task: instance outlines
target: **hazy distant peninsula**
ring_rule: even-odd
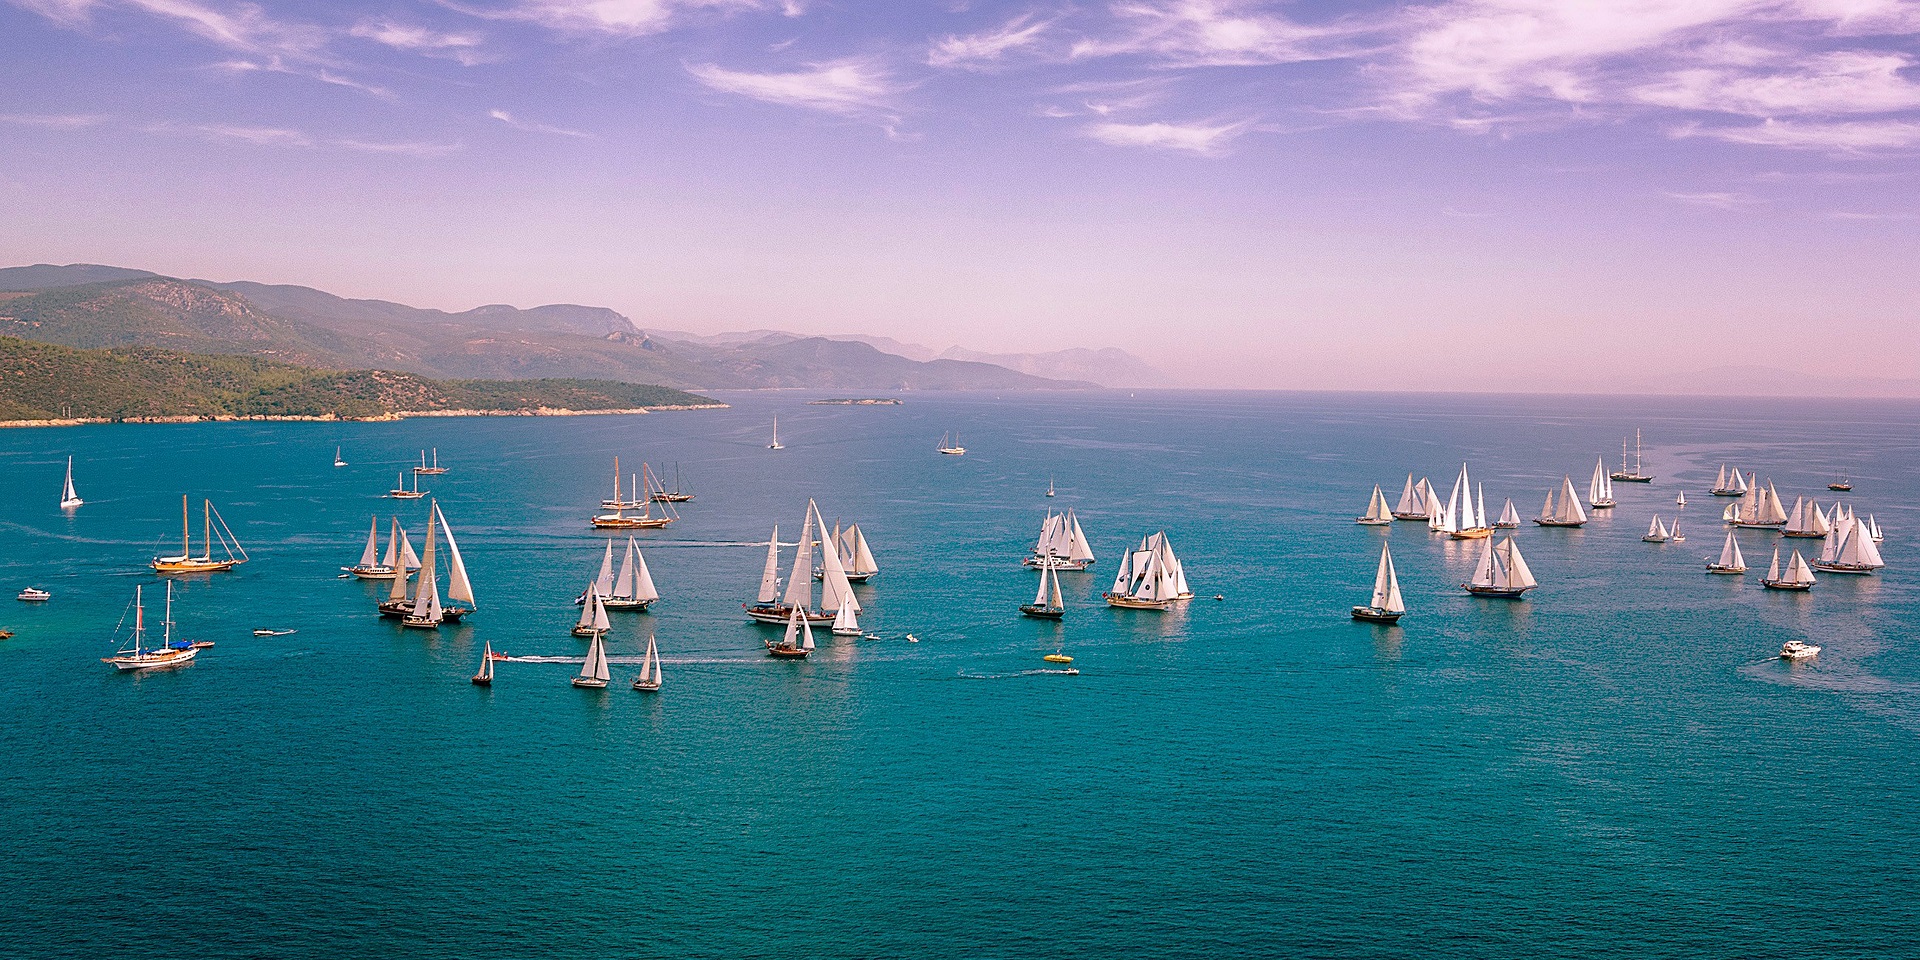
[[[899,405],[904,402],[897,398],[830,398],[809,401],[809,405]]]
[[[559,415],[725,407],[715,400],[667,387],[588,379],[435,380],[413,374],[380,370],[321,370],[247,357],[202,355],[147,347],[79,349],[0,336],[0,424],[19,426],[121,421],[171,421],[217,419],[376,420],[414,416]]]

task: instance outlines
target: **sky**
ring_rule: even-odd
[[[0,0],[0,264],[95,262],[189,277],[288,283],[442,309],[566,302],[611,306],[646,326],[706,333],[761,328],[874,335],[995,352],[1120,346],[1195,386],[1320,389],[1656,389],[1744,366],[1752,379],[1920,378],[1920,0],[1430,0],[1424,3],[1208,0],[868,2],[864,0],[384,0],[340,3],[209,0]]]

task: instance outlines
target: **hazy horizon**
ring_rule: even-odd
[[[475,3],[224,3],[223,0],[2,0],[0,69],[0,263],[92,262],[169,275],[313,286],[343,296],[459,311],[487,303],[607,305],[646,329],[859,334],[1002,354],[1114,345],[1190,385],[1281,389],[1647,391],[1723,368],[1773,368],[1805,379],[1804,391],[1754,383],[1751,393],[1846,392],[1846,384],[1878,379],[1920,393],[1920,3],[1908,0],[1440,0],[1431,4],[1131,0],[1125,3],[900,5],[786,0],[485,0]]]

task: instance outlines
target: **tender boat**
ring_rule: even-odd
[[[1634,439],[1634,465],[1632,470],[1627,470],[1626,442],[1623,437],[1622,447],[1621,470],[1610,474],[1610,479],[1618,481],[1640,483],[1650,483],[1655,477],[1644,472],[1641,456],[1641,432],[1637,427]]]
[[[228,571],[249,559],[246,553],[209,500],[203,501],[204,551],[197,557],[192,555],[188,514],[188,497],[182,496],[182,525],[183,547],[181,555],[152,558],[150,565],[156,572],[165,575]],[[225,554],[224,558],[214,559],[212,548],[217,541]]]
[[[418,486],[418,471],[413,476],[412,488],[408,488],[406,480],[406,473],[398,474],[396,486],[388,492],[387,497],[395,499],[418,499],[426,496],[429,491],[419,491]]]
[[[258,637],[286,636],[295,634],[298,630],[292,629],[279,630],[268,628],[257,628],[252,631],[252,635]]]
[[[1734,531],[1728,530],[1722,552],[1717,560],[1708,560],[1707,571],[1712,574],[1735,575],[1744,574],[1747,569],[1736,539]]]
[[[1041,573],[1039,587],[1032,602],[1019,606],[1019,611],[1025,616],[1043,619],[1058,620],[1064,617],[1064,604],[1058,582],[1058,574],[1055,568],[1044,566],[1039,569]]]
[[[1508,536],[1497,545],[1490,538],[1486,541],[1472,578],[1461,586],[1475,596],[1510,599],[1517,599],[1538,585],[1512,536]]]
[[[655,637],[650,634],[646,651],[644,655],[640,673],[632,682],[631,687],[637,691],[650,692],[658,692],[664,683]]]
[[[581,672],[570,681],[574,687],[592,689],[605,689],[610,679],[609,666],[605,650],[603,633],[595,633]]]
[[[136,585],[134,626],[129,646],[118,651],[113,657],[102,658],[102,662],[111,664],[121,671],[137,671],[178,666],[194,661],[200,648],[213,646],[208,642],[173,641],[172,637],[171,600],[172,582],[168,580],[162,643],[157,647],[146,647],[142,585]]]
[[[1388,547],[1384,543],[1369,604],[1364,606],[1354,606],[1351,610],[1352,618],[1369,622],[1395,623],[1405,614],[1406,608],[1397,580],[1397,576]]]
[[[28,586],[17,595],[16,600],[27,602],[44,602],[50,600],[51,593],[42,589]]]
[[[790,614],[783,639],[777,643],[771,640],[764,641],[769,655],[776,658],[795,659],[804,659],[815,647],[811,627],[807,619],[801,615],[800,607],[795,607]]]
[[[73,482],[72,457],[70,456],[68,460],[63,491],[59,504],[61,509],[69,510],[84,504],[84,500],[77,495]]]
[[[485,647],[483,659],[478,672],[470,679],[473,684],[479,686],[491,686],[494,676],[494,654],[488,642]]]
[[[437,461],[437,448],[434,447],[432,464],[428,465],[427,452],[423,450],[421,456],[421,464],[413,468],[414,474],[431,475],[438,475],[446,473],[449,468],[439,467]]]
[[[1791,639],[1784,644],[1778,658],[1789,660],[1802,660],[1814,658],[1820,653],[1822,647]]]

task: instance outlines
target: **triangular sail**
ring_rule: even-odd
[[[1043,574],[1050,575],[1050,582],[1051,588],[1046,601],[1055,609],[1064,609],[1064,603],[1061,592],[1058,572],[1050,569],[1043,569]]]
[[[415,552],[404,528],[398,528],[401,547],[400,551],[403,563],[409,569],[418,569],[421,565],[421,559]]]
[[[604,632],[611,628],[604,602],[604,598],[596,593],[591,599],[591,604],[593,611],[592,628],[597,632]]]
[[[603,682],[610,680],[610,674],[602,634],[595,633],[587,656],[579,676],[583,679],[591,679]]]
[[[1391,612],[1405,612],[1403,603],[1397,610],[1393,605],[1399,598],[1397,579],[1388,547],[1383,544],[1370,603],[1374,608]]]
[[[1484,529],[1488,527],[1483,484],[1476,487],[1474,515],[1469,529]]]
[[[440,620],[441,611],[437,583],[436,542],[436,528],[430,519],[412,613],[414,619]]]
[[[659,594],[651,575],[643,554],[636,547],[633,553],[636,565],[631,599],[637,602],[652,602],[659,599]]]
[[[389,595],[389,602],[406,600],[408,596],[408,579],[405,574],[409,567],[417,569],[419,565],[416,557],[410,565],[406,561],[413,556],[411,546],[407,541],[405,532],[395,517],[392,529],[392,539],[389,545],[389,565],[394,565],[392,557],[396,553],[395,544],[399,545],[400,565],[395,565],[396,574],[390,586]]]
[[[585,589],[586,599],[582,606],[581,616],[575,625],[580,629],[593,629],[596,611],[597,587],[595,581],[589,581]]]
[[[1786,573],[1787,583],[1811,585],[1816,582],[1815,577],[1810,567],[1800,551],[1796,549],[1794,552]]]
[[[1596,467],[1590,484],[1588,502],[1596,506],[1612,501],[1611,481],[1604,464],[1604,457],[1596,461]]]
[[[1400,514],[1414,514],[1422,512],[1424,501],[1417,488],[1412,474],[1408,473],[1406,484],[1397,506],[1393,512]]]
[[[853,596],[851,584],[841,563],[837,550],[830,547],[822,550],[822,588],[821,609],[838,611],[842,606],[851,606],[856,613],[860,610],[859,601]],[[824,543],[832,543],[823,520],[818,520],[818,527]]]
[[[832,625],[832,630],[837,634],[856,632],[860,629],[854,605],[850,603],[841,606],[838,610]]]
[[[809,651],[816,649],[813,635],[811,629],[810,622],[803,617],[800,622],[802,638],[801,645],[801,649]]]
[[[606,544],[603,562],[595,579],[595,593],[600,596],[614,596],[613,551],[613,543],[610,538]]]
[[[849,533],[854,545],[852,573],[869,576],[879,572],[877,562],[860,527],[856,524],[850,528]]]
[[[788,605],[803,609],[812,607],[812,562],[813,524],[816,508],[814,502],[810,500],[804,517],[794,562],[783,601]]]
[[[1382,489],[1377,483],[1373,488],[1367,510],[1361,519],[1368,521],[1387,521],[1392,519],[1391,510],[1385,499]]]
[[[63,504],[79,500],[73,483],[72,466],[72,457],[70,456],[68,461],[62,499]]]
[[[471,607],[477,606],[469,576],[451,530],[442,511],[435,504],[434,513],[438,518],[441,531],[445,538],[449,560],[449,579],[448,598],[453,601],[465,604]]]
[[[620,567],[610,596],[624,598],[634,598],[634,560],[637,549],[636,539],[630,536],[628,545],[623,555]]]
[[[369,534],[358,565],[363,568],[369,568],[375,566],[378,555],[378,542],[377,517],[370,518],[370,525]]]
[[[1510,535],[1501,543],[1506,579],[1505,586],[1511,589],[1529,589],[1538,585],[1521,553],[1517,543]]]
[[[777,577],[778,561],[778,528],[776,524],[770,538],[759,590],[756,598],[758,603],[765,605],[774,603],[778,596],[778,581]]]
[[[1066,524],[1070,529],[1070,537],[1067,555],[1068,559],[1077,562],[1094,563],[1095,557],[1073,510],[1069,508],[1066,515]]]
[[[1727,468],[1724,463],[1719,466],[1719,470],[1714,485],[1713,490],[1718,491],[1726,489],[1726,480]]]
[[[1052,566],[1042,566],[1039,584],[1033,602],[1034,606],[1043,606],[1048,602],[1049,575],[1052,571]]]
[[[1520,518],[1511,499],[1507,498],[1498,520],[1499,524],[1505,526],[1519,526]]]
[[[1781,572],[1780,555],[1780,548],[1776,545],[1773,551],[1768,573],[1766,578],[1771,581],[1779,581]]]

